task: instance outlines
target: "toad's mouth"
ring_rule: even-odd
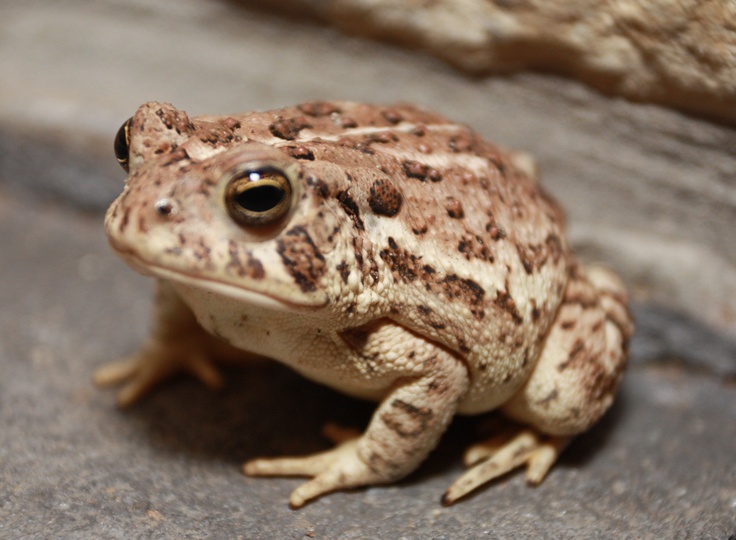
[[[141,274],[203,290],[241,302],[247,305],[278,311],[291,311],[310,309],[317,309],[324,306],[328,303],[326,299],[316,299],[312,303],[290,301],[264,291],[258,291],[212,278],[203,277],[150,262],[131,250],[121,248],[112,244],[113,249],[128,265]]]

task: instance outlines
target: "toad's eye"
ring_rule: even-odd
[[[293,191],[292,184],[286,172],[274,166],[263,166],[254,168],[238,169],[230,173],[231,177],[225,189],[225,206],[230,216],[240,225],[248,227],[259,227],[273,225],[287,214],[292,204],[292,197]]]
[[[129,173],[129,152],[130,132],[130,128],[133,119],[129,118],[119,129],[114,140],[114,151],[118,162],[125,171]]]

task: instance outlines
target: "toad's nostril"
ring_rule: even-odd
[[[174,213],[176,209],[176,205],[172,200],[168,199],[161,199],[155,202],[155,210],[159,216],[166,217]]]

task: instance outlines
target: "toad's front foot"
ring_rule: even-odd
[[[387,478],[372,469],[359,455],[360,435],[352,430],[345,430],[328,424],[325,429],[325,435],[338,444],[330,450],[302,457],[266,458],[253,459],[244,464],[243,472],[249,476],[303,476],[314,477],[310,481],[300,486],[292,492],[289,501],[291,508],[300,508],[310,501],[322,495],[338,490],[388,482],[393,478]]]
[[[208,334],[197,322],[192,312],[183,302],[169,283],[158,281],[153,327],[149,337],[140,350],[128,357],[105,365],[97,370],[92,379],[96,385],[104,387],[124,385],[117,395],[118,406],[125,407],[136,402],[161,382],[179,373],[192,373],[207,386],[214,389],[220,388],[224,382],[210,360],[214,356],[219,358],[221,350],[229,352],[232,348]]]
[[[472,446],[465,452],[464,463],[471,468],[450,486],[442,499],[443,505],[450,505],[482,485],[515,469],[526,465],[527,469],[526,477],[528,482],[533,485],[539,484],[562,452],[571,437],[553,437],[543,436],[531,429],[519,429],[508,431],[484,442]]]
[[[130,406],[150,391],[161,382],[180,372],[188,372],[193,374],[207,386],[214,389],[220,388],[223,383],[221,376],[203,351],[198,348],[185,345],[174,346],[170,343],[161,343],[151,340],[137,352],[127,358],[104,365],[95,372],[93,380],[96,385],[106,387],[111,386],[124,385],[117,395],[117,404],[122,407]]]

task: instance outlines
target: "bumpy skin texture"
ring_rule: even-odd
[[[610,405],[626,360],[626,342],[631,332],[625,290],[615,276],[602,269],[586,270],[576,263],[565,240],[562,210],[525,172],[524,161],[493,146],[466,127],[408,105],[384,107],[353,103],[311,103],[269,112],[191,118],[167,104],[143,104],[129,123],[128,178],[124,191],[107,212],[106,231],[112,247],[134,267],[161,280],[156,329],[144,350],[125,362],[103,368],[96,376],[100,385],[128,381],[120,400],[126,405],[177,367],[173,355],[160,353],[186,335],[193,353],[178,363],[214,386],[220,380],[203,358],[214,344],[198,326],[237,349],[274,358],[312,379],[352,395],[380,401],[367,432],[357,438],[341,438],[335,450],[311,457],[255,460],[245,465],[246,473],[256,475],[300,474],[315,477],[291,495],[294,507],[330,490],[394,481],[414,470],[434,446],[455,413],[480,413],[501,407],[513,419],[532,426],[523,442],[510,436],[483,456],[486,472],[471,470],[444,497],[448,504],[494,476],[526,462],[530,481],[540,481],[570,436],[589,428]],[[263,166],[282,172],[292,186],[287,215],[267,227],[251,227],[234,220],[226,202],[233,171]]]

